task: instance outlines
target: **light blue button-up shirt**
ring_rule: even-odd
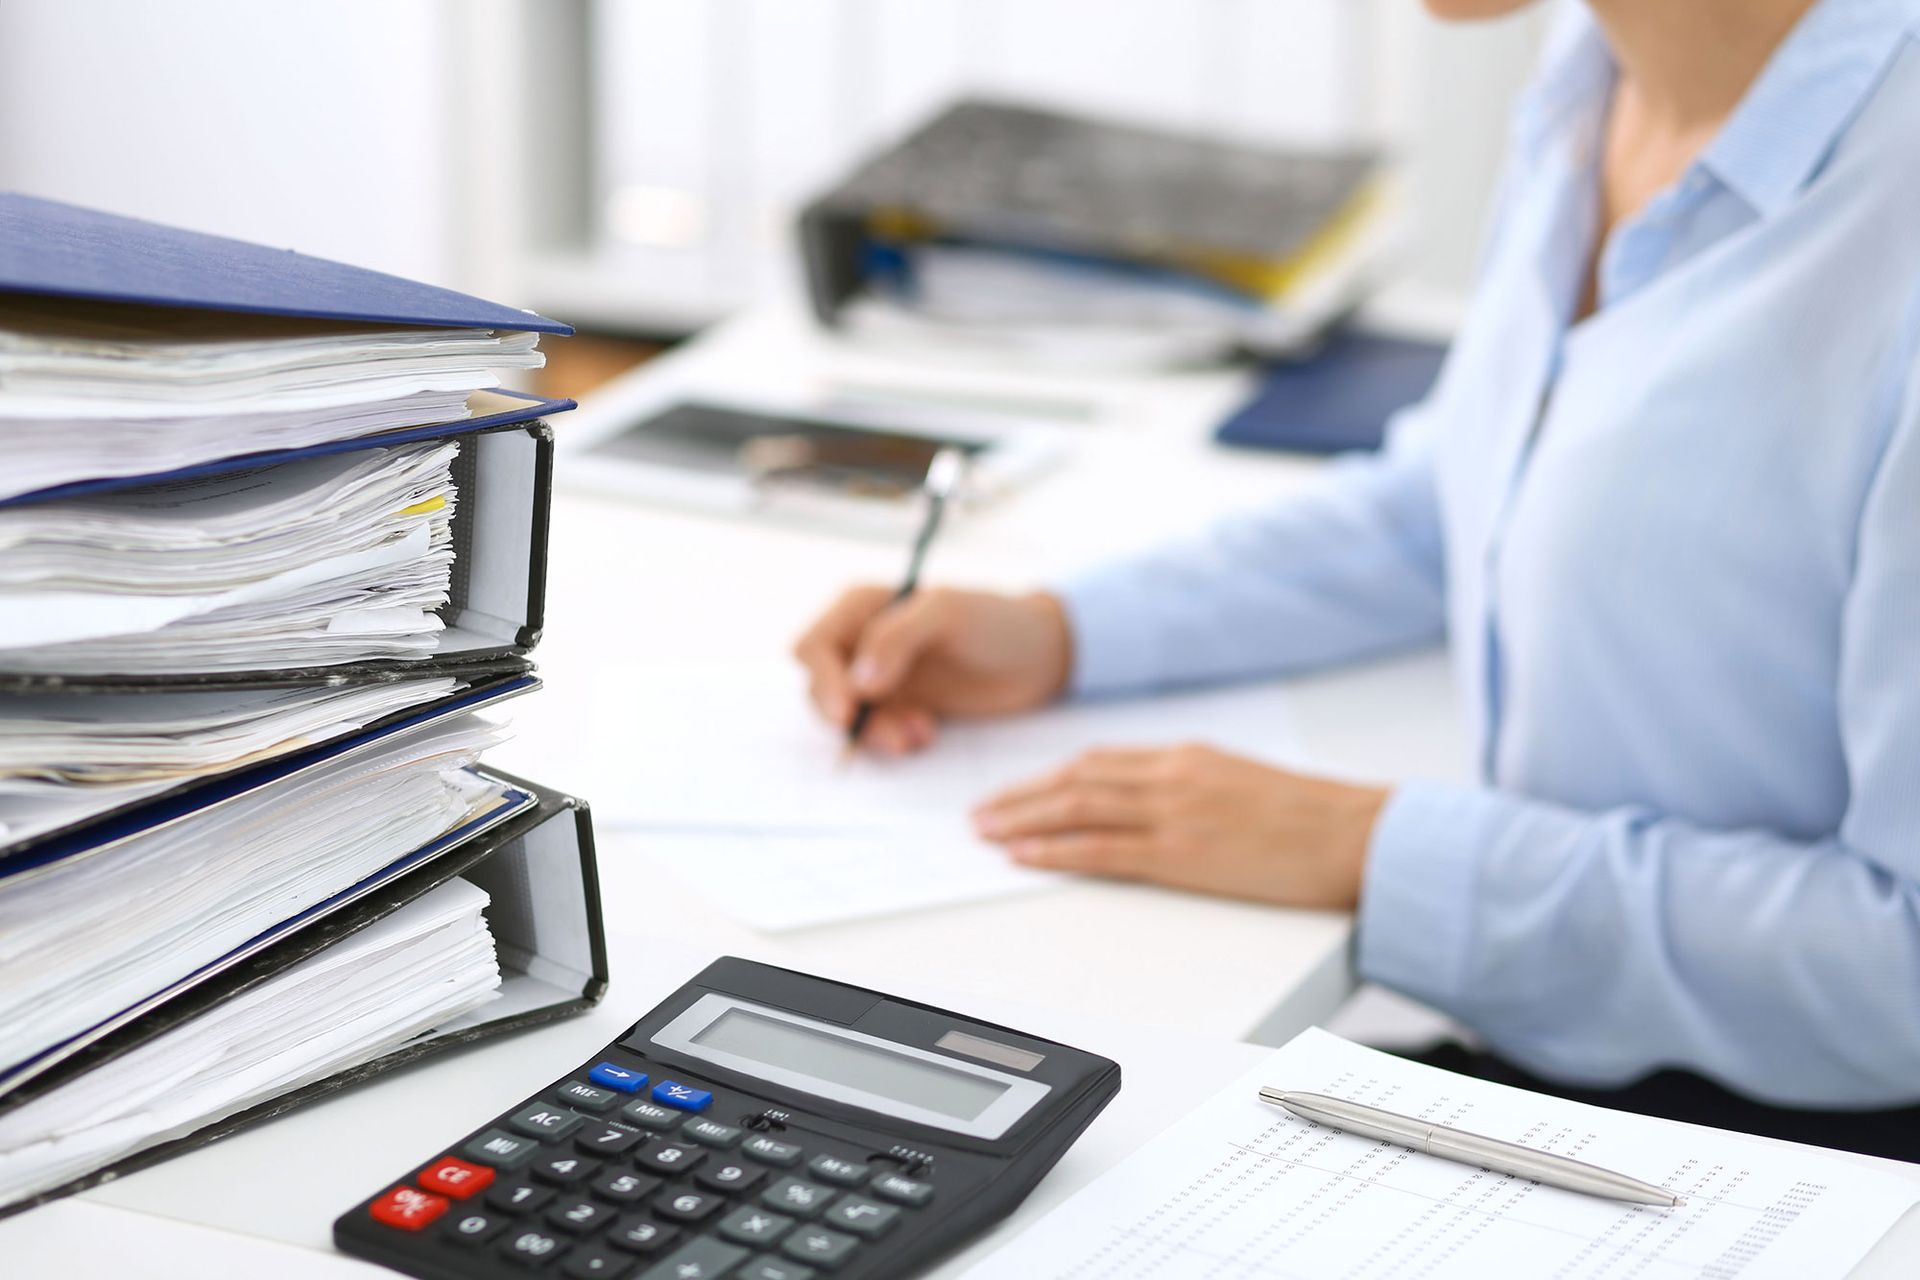
[[[1485,777],[1478,788],[1413,782],[1397,788],[1374,832],[1362,895],[1356,949],[1361,974],[1451,1012],[1518,1064],[1571,1083],[1620,1084],[1662,1066],[1686,1066],[1763,1100],[1800,1105],[1882,1105],[1920,1100],[1920,0],[1823,0],[1805,16],[1699,161],[1604,244],[1597,313],[1573,324],[1596,229],[1596,163],[1614,71],[1604,39],[1583,8],[1570,15],[1516,121],[1513,153],[1477,295],[1434,394],[1399,420],[1383,455],[1343,463],[1307,498],[1227,521],[1195,540],[1092,572],[1062,588],[1076,636],[1076,689],[1096,693],[1296,671],[1449,638]]]

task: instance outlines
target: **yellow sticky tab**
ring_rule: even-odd
[[[446,505],[446,500],[444,496],[437,495],[431,498],[402,509],[396,514],[403,516],[425,515],[443,509]]]

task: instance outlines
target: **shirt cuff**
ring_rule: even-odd
[[[1474,902],[1480,855],[1500,802],[1492,793],[1479,789],[1415,781],[1399,786],[1382,809],[1371,838],[1358,912],[1356,966],[1361,976],[1446,1011],[1463,1007],[1473,943]]]
[[[1162,678],[1157,639],[1142,622],[1141,585],[1137,578],[1121,570],[1094,570],[1051,588],[1069,618],[1073,657],[1067,692],[1074,697],[1096,696],[1152,687]]]

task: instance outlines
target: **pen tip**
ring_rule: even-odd
[[[835,765],[836,769],[844,770],[850,766],[858,755],[858,748],[855,742],[849,741],[843,744],[836,758]]]

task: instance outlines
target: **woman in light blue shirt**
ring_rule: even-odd
[[[848,593],[799,644],[823,713],[844,724],[857,696],[881,699],[868,740],[883,751],[925,746],[941,715],[1009,712],[1054,698],[1273,675],[1449,640],[1482,766],[1479,787],[1408,783],[1385,791],[1302,777],[1201,749],[1098,753],[984,805],[978,823],[1019,860],[1294,904],[1357,907],[1359,971],[1456,1016],[1509,1062],[1561,1085],[1617,1087],[1677,1067],[1773,1107],[1867,1109],[1920,1102],[1920,0],[1591,0],[1569,12],[1516,119],[1510,165],[1474,301],[1435,392],[1398,421],[1381,456],[1345,463],[1313,494],[1028,597],[933,591],[893,608],[876,588]],[[1428,0],[1449,17],[1504,12],[1526,0]],[[1920,1158],[1920,1123],[1900,1148]]]

